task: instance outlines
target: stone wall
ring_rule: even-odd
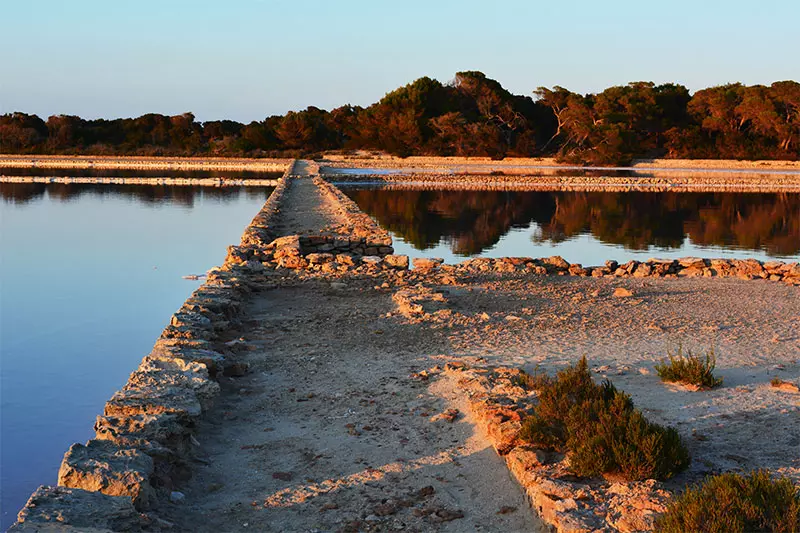
[[[59,156],[37,155],[0,155],[0,167],[29,168],[119,169],[166,170],[197,170],[264,171],[283,171],[294,162],[290,159],[219,158],[211,157],[148,157],[126,156]]]
[[[344,182],[361,182],[376,183],[388,188],[424,190],[487,190],[576,191],[623,192],[635,191],[662,192],[666,191],[683,192],[691,191],[700,192],[800,192],[800,174],[768,174],[755,172],[722,174],[688,172],[620,177],[616,176],[596,176],[531,174],[528,169],[524,174],[506,174],[474,173],[466,174],[413,172],[389,174],[326,174],[328,179]]]
[[[238,354],[238,343],[228,341],[225,335],[239,326],[241,308],[253,286],[265,281],[252,270],[227,263],[224,268],[210,271],[205,283],[194,292],[171,318],[150,353],[146,355],[123,387],[106,404],[94,427],[95,437],[84,444],[74,443],[65,454],[58,475],[58,487],[38,487],[18,516],[18,520],[10,532],[54,530],[64,533],[92,530],[103,531],[137,531],[166,526],[151,511],[162,501],[172,497],[171,487],[189,475],[196,421],[210,408],[219,392],[218,376],[242,376],[249,370]],[[270,229],[292,168],[290,164],[274,192],[244,232],[242,241],[260,246],[272,239]]]
[[[87,184],[124,185],[189,186],[220,187],[231,186],[249,186],[254,187],[275,186],[279,180],[269,179],[247,178],[185,178],[163,177],[92,177],[54,176],[50,177],[40,176],[8,176],[0,175],[0,183],[34,183]]]

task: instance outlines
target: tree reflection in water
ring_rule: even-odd
[[[242,193],[251,198],[267,198],[272,189],[268,187],[242,187],[238,186],[224,187],[149,185],[128,185],[41,183],[0,183],[0,198],[9,203],[21,204],[41,198],[46,194],[51,198],[66,202],[71,201],[83,195],[103,196],[127,196],[145,204],[158,204],[167,203],[192,207],[196,199],[202,196],[233,200],[239,198]]]
[[[540,227],[533,242],[558,243],[586,233],[606,244],[620,245],[633,250],[644,250],[650,247],[680,248],[687,236],[697,245],[731,247],[765,251],[773,256],[791,256],[800,253],[800,194],[790,193],[568,192],[470,191],[429,191],[370,188],[344,189],[360,207],[384,226],[420,250],[431,248],[443,241],[450,242],[454,253],[465,256],[478,254],[495,244],[513,228],[526,228],[532,221]]]

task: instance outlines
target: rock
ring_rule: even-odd
[[[426,270],[430,270],[438,268],[444,261],[440,258],[423,258],[413,258],[412,262],[414,269]]]
[[[323,264],[328,263],[334,260],[334,255],[329,253],[313,253],[305,255],[306,259],[309,263],[313,265],[318,264]]]
[[[219,393],[220,388],[218,383],[210,379],[207,367],[202,364],[194,362],[185,363],[179,360],[160,360],[146,357],[136,371],[132,373],[123,389],[142,389],[172,387],[186,388],[194,393],[204,410],[209,408]]]
[[[608,525],[623,533],[630,533],[653,530],[656,517],[666,511],[670,496],[668,492],[660,488],[660,484],[654,480],[648,480],[643,482],[615,483],[608,488],[609,495],[608,512],[605,519]]]
[[[677,260],[679,265],[684,268],[692,268],[692,267],[701,269],[707,266],[705,262],[702,258],[694,257],[684,257]]]
[[[200,402],[195,394],[191,390],[181,387],[148,387],[144,388],[126,388],[115,393],[105,406],[104,415],[109,416],[154,415],[165,413],[177,414],[183,420],[192,420],[200,416],[202,409]]]
[[[108,496],[102,493],[64,487],[39,486],[33,493],[19,514],[16,522],[8,531],[13,533],[32,532],[68,533],[89,532],[105,533],[113,531],[140,532],[144,521],[129,497]]]
[[[283,268],[294,269],[300,269],[304,268],[308,266],[308,262],[302,257],[298,255],[290,255],[281,258],[278,262],[278,266]]]
[[[633,292],[630,290],[626,288],[622,287],[617,287],[612,294],[613,297],[620,298],[630,297],[633,296]]]
[[[362,263],[369,265],[373,265],[377,266],[383,262],[383,258],[379,256],[375,255],[366,255],[361,258]]]
[[[772,388],[786,392],[795,393],[800,393],[800,387],[796,384],[791,382],[780,380],[778,380],[771,383]]]
[[[634,277],[645,277],[650,276],[652,272],[652,268],[649,264],[645,263],[640,263],[637,267],[633,274]]]
[[[182,503],[185,501],[185,494],[181,492],[177,491],[171,491],[169,497],[170,502],[177,504]]]
[[[168,450],[182,456],[187,456],[191,448],[190,436],[192,431],[180,421],[179,417],[169,414],[139,415],[126,417],[104,416],[98,416],[94,426],[97,440],[107,440],[122,448],[135,448],[140,449],[151,455],[165,453],[157,447],[162,446]]]
[[[147,509],[156,496],[149,481],[154,469],[153,458],[135,449],[121,448],[109,441],[92,439],[85,445],[73,444],[64,456],[58,475],[58,485],[66,487],[101,492],[110,496],[130,496],[136,509]]]
[[[402,270],[407,270],[409,266],[409,259],[407,255],[385,255],[384,260],[385,264],[390,267]]]
[[[453,423],[458,417],[460,413],[459,409],[453,408],[449,408],[443,412],[431,418],[431,422],[435,422],[440,420],[444,420],[448,422]]]
[[[225,359],[223,355],[216,351],[194,345],[189,343],[173,342],[169,339],[163,339],[158,341],[148,357],[155,360],[178,360],[185,364],[193,362],[199,363],[205,365],[209,371],[210,376],[215,375],[217,371],[221,366]]]
[[[549,265],[555,269],[564,270],[569,270],[570,264],[560,256],[552,256],[547,258],[543,258],[542,261],[545,265]]]
[[[340,282],[331,282],[330,285],[331,289],[336,290],[343,290],[347,288],[347,284]]]

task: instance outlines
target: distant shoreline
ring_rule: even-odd
[[[800,192],[800,161],[751,161],[663,159],[639,160],[629,167],[585,167],[560,164],[550,158],[509,158],[496,161],[486,158],[444,157],[412,157],[328,155],[313,163],[328,180],[422,188],[522,190],[695,191],[724,192]],[[48,169],[120,169],[178,171],[194,170],[209,171],[251,171],[292,173],[294,160],[282,159],[98,156],[60,156],[0,155],[0,167]],[[130,185],[275,186],[275,179],[228,177],[175,177],[67,176],[55,175],[51,176],[0,176],[0,183],[48,183]]]

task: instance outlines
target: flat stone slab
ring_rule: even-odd
[[[149,481],[154,469],[153,459],[148,455],[138,450],[130,448],[121,448],[110,441],[92,439],[85,445],[74,443],[64,456],[58,475],[58,484],[65,487],[98,492],[111,496],[129,496],[137,509],[147,509],[155,496],[154,490]]]
[[[71,533],[75,532],[102,533],[115,531],[138,532],[142,530],[143,521],[129,497],[110,496],[100,493],[65,487],[52,487],[43,485],[36,489],[18,515],[18,521],[7,531],[15,533]]]

